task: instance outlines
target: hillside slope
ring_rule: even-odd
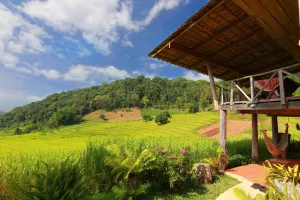
[[[77,111],[82,116],[97,110],[112,110],[120,108],[143,106],[154,106],[162,108],[165,108],[176,103],[177,98],[180,97],[181,102],[184,103],[198,102],[200,98],[210,98],[209,86],[209,82],[202,80],[197,81],[187,80],[181,77],[171,80],[164,78],[156,77],[152,79],[140,76],[135,78],[127,78],[122,80],[118,80],[111,83],[104,83],[99,86],[96,86],[59,93],[55,93],[38,102],[33,102],[22,107],[18,107],[0,117],[0,129],[7,128],[12,128],[32,124],[46,124],[52,115],[57,111],[65,107],[71,107]]]

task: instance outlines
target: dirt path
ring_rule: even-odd
[[[227,120],[227,137],[231,137],[229,136],[240,134],[247,130],[251,129],[251,123],[250,121],[232,120]],[[202,135],[212,138],[219,138],[219,128],[220,124],[219,123],[217,124],[209,125],[208,127],[198,130],[198,134],[199,133]]]
[[[137,108],[131,108],[130,111],[126,111],[118,110],[115,112],[107,112],[99,110],[91,113],[85,116],[85,120],[86,119],[90,121],[101,121],[99,117],[100,115],[100,114],[104,113],[107,120],[112,121],[129,121],[140,120],[142,119],[141,115],[141,111]]]

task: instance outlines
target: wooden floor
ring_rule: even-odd
[[[235,175],[240,176],[250,181],[263,187],[266,187],[266,180],[265,176],[264,167],[263,165],[255,164],[249,164],[251,165],[247,165],[234,168],[226,170],[226,172],[228,172]]]

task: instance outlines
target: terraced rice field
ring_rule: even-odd
[[[141,121],[118,122],[91,122],[87,121],[80,124],[61,128],[58,130],[53,130],[33,133],[26,135],[22,135],[18,136],[8,135],[4,133],[0,133],[0,151],[10,150],[30,150],[67,149],[71,150],[85,147],[87,141],[92,140],[109,137],[117,138],[120,137],[141,137],[145,136],[164,137],[168,136],[177,137],[184,137],[188,138],[195,137],[200,137],[196,131],[201,128],[207,125],[216,123],[218,120],[218,113],[210,112],[205,113],[191,114],[175,115],[170,119],[170,123],[163,125],[157,125],[154,121],[148,122]]]

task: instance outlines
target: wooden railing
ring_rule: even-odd
[[[261,96],[265,89],[274,78],[278,78],[279,84],[279,97],[278,101],[280,101],[282,105],[286,104],[286,97],[284,83],[284,77],[289,76],[297,80],[300,80],[300,77],[296,75],[289,72],[292,68],[300,67],[300,63],[293,65],[279,69],[259,74],[248,76],[241,78],[235,79],[230,81],[230,90],[226,89],[222,86],[220,88],[220,99],[219,103],[221,106],[228,105],[232,106],[236,104],[250,104],[254,105],[259,102]],[[266,82],[264,86],[258,91],[255,90],[254,82],[256,78],[260,77],[264,77],[271,74],[270,78]],[[248,79],[250,87],[247,89],[250,91],[246,92],[245,89],[238,83],[247,81]],[[270,98],[274,93],[277,87],[269,93],[266,99],[270,99]]]

